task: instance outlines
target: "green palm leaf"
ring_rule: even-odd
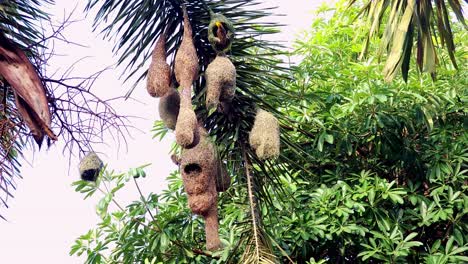
[[[205,1],[201,0],[187,1],[172,0],[168,1],[157,0],[143,1],[89,0],[87,11],[97,10],[94,27],[102,33],[105,38],[117,40],[114,50],[119,56],[118,63],[124,67],[123,75],[126,80],[132,80],[134,85],[127,95],[146,77],[146,66],[149,60],[154,43],[164,30],[170,33],[167,37],[168,58],[173,59],[183,34],[181,5],[185,2],[194,34],[194,42],[201,67],[200,76],[193,86],[195,94],[192,100],[198,117],[203,122],[218,146],[221,157],[228,162],[228,166],[239,181],[244,183],[248,180],[244,177],[245,163],[243,148],[248,145],[248,139],[258,106],[272,112],[287,129],[283,129],[281,138],[282,142],[282,153],[277,161],[260,161],[249,147],[245,151],[252,161],[252,184],[249,189],[256,198],[258,203],[269,202],[272,194],[266,191],[266,185],[273,184],[279,188],[272,188],[280,193],[279,175],[287,175],[293,172],[303,170],[302,164],[306,163],[308,154],[290,140],[288,135],[289,131],[307,132],[297,127],[296,123],[278,109],[287,102],[295,102],[300,96],[285,90],[285,82],[288,78],[287,71],[275,56],[281,54],[281,45],[265,40],[265,36],[276,33],[278,25],[267,20],[272,14],[269,10],[256,8],[260,1],[237,0],[215,1]],[[209,114],[205,106],[205,81],[203,72],[216,55],[208,41],[207,30],[210,19],[210,10],[224,15],[233,23],[236,35],[229,55],[237,70],[237,91],[228,114],[215,113]],[[252,252],[267,252],[264,247],[268,248],[267,237],[262,235],[261,225],[256,225],[254,220],[250,228],[257,228],[255,235],[247,239],[249,245],[253,245]],[[270,256],[267,254],[257,254],[257,256]],[[254,240],[263,242],[250,244]],[[259,251],[260,245],[263,249]]]

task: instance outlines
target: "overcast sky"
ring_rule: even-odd
[[[62,145],[59,143],[47,150],[42,150],[34,154],[28,153],[26,158],[33,166],[24,163],[22,173],[24,179],[18,181],[18,190],[14,192],[15,198],[9,201],[10,209],[0,208],[3,215],[7,218],[8,222],[0,221],[0,262],[11,264],[36,263],[83,263],[82,259],[67,256],[70,248],[76,238],[85,233],[99,221],[94,208],[97,199],[83,200],[83,196],[74,192],[71,183],[79,178],[77,170],[77,160],[73,160],[69,171],[67,156],[62,154]],[[169,134],[163,142],[151,139],[152,135],[150,131],[154,120],[158,118],[157,109],[157,100],[148,96],[143,85],[135,90],[133,96],[144,103],[140,104],[128,101],[117,106],[120,112],[144,117],[133,124],[144,132],[132,132],[133,139],[129,139],[128,152],[122,149],[119,154],[113,141],[106,142],[109,146],[101,146],[97,149],[104,152],[103,160],[112,168],[118,171],[122,171],[148,163],[153,163],[147,170],[148,178],[142,179],[141,184],[144,193],[158,192],[165,188],[164,178],[175,168],[168,155],[170,145],[174,138]],[[92,73],[114,63],[116,59],[111,52],[113,45],[91,32],[91,17],[67,29],[65,34],[71,41],[87,44],[89,48],[71,47],[67,45],[60,45],[56,47],[57,52],[68,56],[56,58],[50,63],[51,67],[66,68],[73,62],[85,56],[91,57],[75,67],[76,75],[84,75]],[[265,3],[270,6],[278,6],[277,12],[285,15],[274,19],[287,26],[275,39],[289,40],[287,45],[291,46],[292,40],[301,32],[309,27],[313,18],[312,10],[321,4],[322,0],[270,0]],[[95,85],[101,95],[108,98],[124,94],[130,88],[117,79],[121,69],[104,74]],[[50,10],[55,20],[59,20],[73,9],[75,1],[56,1],[57,5]],[[124,203],[139,198],[134,186],[129,184],[129,188],[116,198]],[[77,7],[76,18],[85,18],[81,7]]]

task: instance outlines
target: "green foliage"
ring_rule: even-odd
[[[292,255],[304,262],[312,257],[341,262],[373,262],[397,263],[422,262],[437,258],[428,249],[433,247],[437,255],[444,253],[447,243],[457,257],[440,263],[463,263],[466,258],[467,235],[466,215],[467,201],[466,191],[468,147],[466,128],[467,74],[448,69],[441,70],[440,79],[436,82],[411,70],[407,85],[401,79],[385,84],[380,74],[382,67],[373,57],[362,63],[355,63],[360,51],[363,35],[356,35],[357,25],[349,26],[353,16],[350,10],[344,13],[338,10],[341,15],[332,17],[329,21],[321,19],[315,21],[308,38],[298,44],[298,52],[305,58],[295,70],[295,80],[289,88],[303,95],[303,101],[289,103],[284,110],[306,130],[312,134],[308,137],[299,136],[293,140],[300,143],[314,157],[303,165],[311,174],[300,173],[304,181],[303,186],[295,186],[293,193],[300,201],[289,206],[297,211],[297,217],[288,217],[287,231],[274,237],[285,237],[292,233],[291,241],[284,242],[284,247],[296,246],[289,249]],[[466,67],[466,49],[455,52],[458,61]],[[466,33],[454,25],[460,37],[456,41],[464,48]],[[443,57],[448,55],[439,50]],[[276,225],[272,230],[280,229]]]
[[[168,189],[160,195],[152,194],[116,211],[109,211],[105,205],[116,199],[112,191],[105,191],[99,212],[103,220],[97,227],[76,241],[71,253],[88,255],[87,263],[140,263],[235,263],[256,253],[249,247],[259,238],[266,240],[276,256],[277,262],[318,263],[462,263],[468,262],[468,210],[467,179],[468,142],[466,109],[468,80],[466,71],[440,69],[438,82],[434,82],[428,77],[410,69],[407,83],[399,79],[387,84],[380,73],[383,67],[373,56],[363,63],[357,62],[366,35],[352,22],[357,10],[337,6],[337,13],[327,20],[321,16],[313,22],[311,30],[297,44],[302,61],[282,84],[288,92],[274,98],[266,95],[262,100],[286,116],[282,120],[282,127],[287,133],[286,147],[277,163],[258,163],[253,155],[234,159],[227,167],[234,177],[233,186],[219,197],[220,235],[224,248],[218,252],[204,252],[203,220],[190,213],[180,177],[177,173],[170,174]],[[110,174],[101,181],[114,186],[125,182],[126,174],[116,175]],[[454,42],[466,47],[466,33],[455,23],[452,28],[457,33]],[[253,194],[269,193],[258,205],[257,215],[251,212]],[[261,233],[252,237],[252,215],[261,219]],[[466,50],[460,49],[454,53],[461,67],[467,67]],[[154,131],[157,137],[164,136],[165,131],[156,124]],[[251,177],[238,168],[249,169],[251,159]],[[371,41],[368,48],[372,51],[379,45]],[[448,58],[448,54],[440,48],[440,58]],[[265,259],[254,258],[253,263],[269,262]],[[253,177],[257,187],[248,188]]]

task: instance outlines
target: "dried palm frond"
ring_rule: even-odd
[[[411,0],[407,1],[391,0],[386,0],[376,1],[368,0],[360,12],[367,15],[370,26],[369,34],[362,51],[362,56],[366,54],[368,49],[371,38],[379,34],[381,25],[384,20],[386,24],[384,32],[381,38],[381,51],[387,51],[388,57],[384,69],[385,80],[390,82],[401,68],[403,79],[407,81],[413,47],[416,43],[416,62],[420,70],[428,72],[434,77],[439,60],[435,48],[438,43],[446,47],[453,66],[457,68],[457,63],[455,59],[455,47],[448,6],[450,6],[457,19],[462,22],[466,29],[468,28],[464,21],[463,11],[461,3],[457,0],[423,1]],[[359,3],[355,0],[349,0],[349,6]]]
[[[39,77],[34,67],[29,60],[26,55],[15,43],[10,40],[2,33],[0,33],[0,75],[10,84],[14,91],[16,104],[19,112],[22,118],[29,128],[36,142],[40,146],[45,135],[53,140],[57,140],[56,136],[52,131],[50,127],[51,123],[51,116],[45,90]]]

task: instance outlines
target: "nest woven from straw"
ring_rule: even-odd
[[[198,142],[198,127],[197,118],[190,101],[187,102],[186,96],[182,96],[181,101],[180,108],[175,128],[176,142],[181,146],[185,148],[190,148]]]
[[[172,88],[165,96],[160,99],[159,104],[159,115],[161,119],[167,128],[174,130],[175,129],[180,108],[180,96],[177,90]]]
[[[235,95],[236,81],[236,71],[235,67],[228,57],[218,55],[208,66],[205,72],[206,83],[207,87],[206,94],[206,105],[207,109],[217,109],[220,102],[230,103]]]
[[[210,22],[208,28],[208,39],[213,48],[217,54],[224,54],[230,51],[231,47],[234,37],[234,29],[233,25],[224,15],[220,14],[216,14],[212,13]],[[218,25],[222,25],[222,30],[218,29]],[[222,36],[218,35],[220,32]]]
[[[253,127],[249,135],[249,142],[251,146],[255,151],[257,156],[261,159],[266,159],[275,158],[279,156],[280,152],[280,133],[278,121],[272,114],[259,108],[256,115]]]
[[[189,206],[193,213],[203,215],[205,215],[211,207],[216,206],[217,193],[216,190],[216,176],[218,172],[216,155],[214,147],[203,128],[199,128],[200,134],[200,139],[197,145],[189,149],[183,149],[180,160],[180,168],[185,190],[188,195]]]
[[[79,170],[80,176],[82,180],[91,181],[96,181],[97,177],[102,169],[103,167],[103,163],[96,153],[92,152],[91,152],[82,158],[79,164]]]
[[[189,88],[198,75],[199,68],[198,59],[192,36],[192,30],[186,10],[184,6],[183,10],[184,16],[184,29],[183,38],[181,43],[179,47],[175,58],[174,69],[174,73],[177,81],[182,88]]]
[[[147,90],[149,94],[153,97],[161,97],[167,94],[171,90],[170,85],[171,69],[166,60],[166,47],[165,49],[166,39],[164,32],[159,38],[156,44],[152,54],[152,61],[149,67],[147,77]]]
[[[207,250],[212,251],[216,250],[221,248],[221,242],[219,238],[219,231],[218,229],[219,227],[217,209],[216,203],[215,203],[206,214],[204,217],[205,221],[206,246]]]

